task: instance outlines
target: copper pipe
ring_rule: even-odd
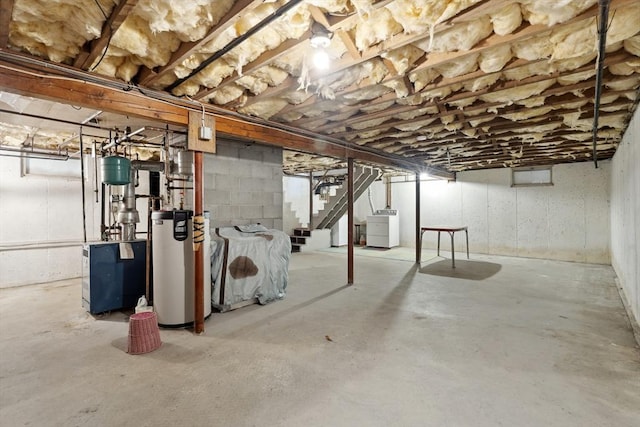
[[[204,251],[203,244],[196,244],[194,256],[195,280],[194,286],[195,286],[194,331],[197,335],[204,332],[204,288],[205,284],[204,275]],[[194,194],[194,209],[196,217],[202,217],[204,213],[203,204],[204,195],[203,182],[203,153],[195,151],[194,154],[194,185],[195,189]]]

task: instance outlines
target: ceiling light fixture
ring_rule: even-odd
[[[322,70],[328,69],[330,61],[329,56],[326,50],[330,45],[331,41],[332,33],[319,23],[315,22],[312,26],[311,31],[310,45],[315,51],[313,58],[313,63],[316,68]]]
[[[315,21],[311,29],[312,34],[310,40],[311,47],[315,49],[322,48],[328,48],[333,34],[323,26]]]
[[[313,63],[315,68],[321,70],[325,70],[329,68],[329,64],[330,62],[329,57],[326,51],[321,49],[315,52],[313,58]]]

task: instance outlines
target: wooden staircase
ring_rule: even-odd
[[[331,229],[347,211],[347,203],[348,201],[347,186],[345,182],[337,191],[325,205],[322,211],[318,213],[318,217],[313,219],[313,226],[317,229]],[[357,166],[354,171],[354,200],[357,200],[375,180],[379,178],[381,172],[377,169]]]
[[[292,253],[309,251],[331,247],[331,229],[347,211],[347,203],[348,199],[346,182],[336,190],[336,194],[329,199],[322,210],[312,217],[312,224],[307,228],[305,227],[295,228],[291,237]],[[354,168],[354,199],[356,199],[380,176],[380,172],[377,168],[363,167],[359,166]]]

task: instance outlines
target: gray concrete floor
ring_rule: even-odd
[[[285,300],[265,306],[253,306],[213,316],[206,322],[206,334],[198,337],[185,330],[161,330],[163,346],[155,352],[137,356],[126,354],[128,327],[126,314],[120,312],[96,318],[85,313],[80,306],[80,281],[72,280],[0,291],[0,426],[11,426],[423,426],[640,426],[640,355],[614,283],[611,267],[550,261],[474,255],[468,262],[460,255],[456,271],[449,269],[449,260],[433,259],[418,266],[408,261],[356,256],[356,285],[345,288],[346,260],[340,253],[296,253],[291,262],[289,292]]]

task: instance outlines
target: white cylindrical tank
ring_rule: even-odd
[[[159,211],[152,212],[153,301],[154,310],[157,314],[159,325],[165,327],[184,327],[193,325],[194,319],[194,302],[195,298],[194,277],[193,227],[192,222],[193,211],[181,210]],[[204,313],[207,318],[211,313],[211,274],[210,251],[209,215],[205,212],[205,239],[203,243],[204,255]]]

